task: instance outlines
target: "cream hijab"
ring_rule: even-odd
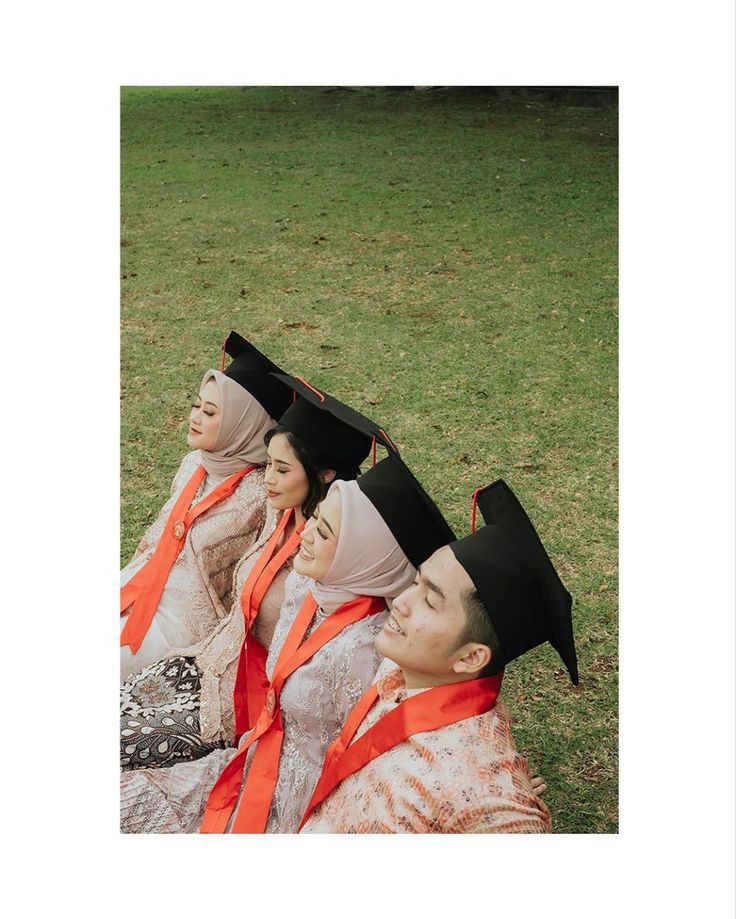
[[[211,369],[204,374],[200,389],[212,378],[217,385],[220,399],[221,424],[216,442],[211,451],[200,451],[201,461],[209,476],[223,478],[235,473],[251,464],[263,464],[266,459],[265,434],[277,424],[254,397],[242,386],[218,370]]]
[[[381,597],[391,600],[404,590],[412,581],[416,573],[385,522],[372,503],[360,489],[356,481],[336,480],[329,490],[338,489],[341,500],[341,522],[336,553],[330,568],[322,581],[315,581],[312,592],[319,605],[327,612],[333,611],[342,604],[362,595]]]

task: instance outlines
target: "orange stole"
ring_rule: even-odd
[[[434,687],[401,702],[349,746],[358,728],[378,698],[378,688],[376,684],[369,688],[348,717],[341,733],[327,751],[321,775],[299,828],[300,831],[313,811],[344,779],[360,770],[368,763],[413,735],[436,729],[488,711],[495,706],[503,677],[503,673],[494,676]]]
[[[120,646],[129,645],[133,655],[138,651],[152,622],[172,567],[182,550],[187,532],[194,521],[213,506],[231,495],[242,479],[259,466],[251,465],[230,476],[194,507],[190,506],[198,489],[206,474],[205,468],[199,465],[181,492],[170,514],[157,546],[151,558],[130,580],[121,590],[120,610],[122,615],[132,605],[129,615],[120,637]]]
[[[264,670],[268,652],[250,632],[263,599],[278,572],[284,564],[298,549],[300,534],[304,525],[297,527],[281,548],[277,550],[278,543],[294,513],[290,507],[285,512],[246,580],[241,593],[241,604],[244,620],[244,638],[239,657],[234,692],[234,705],[236,734],[240,735],[253,727],[265,702],[269,683]]]
[[[371,597],[359,597],[339,607],[301,644],[317,608],[317,603],[310,591],[306,597],[290,629],[276,664],[264,707],[261,712],[251,735],[224,769],[209,794],[200,833],[223,833],[235,807],[242,782],[247,753],[253,743],[258,742],[244,787],[240,806],[232,829],[233,833],[264,833],[278,775],[283,733],[279,694],[286,679],[348,625],[386,609],[384,600]]]

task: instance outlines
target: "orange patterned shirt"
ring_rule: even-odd
[[[527,763],[517,752],[510,731],[510,715],[501,699],[490,711],[432,731],[413,735],[367,764],[358,772],[346,778],[315,810],[303,828],[303,833],[542,833],[551,831],[550,814],[545,804],[533,794]],[[401,669],[392,669],[378,681],[379,697],[356,732],[353,742],[404,699],[426,690],[407,689]]]

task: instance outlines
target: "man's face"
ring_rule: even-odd
[[[414,583],[394,600],[391,614],[375,641],[376,650],[402,667],[408,686],[430,686],[454,681],[462,675],[454,668],[463,652],[457,645],[466,623],[466,615],[461,598],[475,587],[470,578],[456,559],[450,548],[446,546],[436,551],[419,569]]]

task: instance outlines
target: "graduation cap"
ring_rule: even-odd
[[[384,430],[373,421],[327,393],[319,390],[301,378],[278,371],[271,374],[282,388],[298,397],[280,419],[280,424],[314,446],[338,467],[352,466],[357,470],[377,441],[389,450],[399,452]]]
[[[451,544],[450,548],[473,582],[487,610],[500,642],[504,665],[536,646],[549,640],[561,657],[574,684],[578,685],[578,673],[571,614],[572,598],[562,583],[532,523],[510,487],[501,479],[476,492],[477,501],[486,525],[471,535]]]
[[[274,372],[281,373],[282,369],[260,352],[256,347],[234,331],[231,331],[223,346],[223,363],[222,372],[246,389],[262,406],[271,417],[277,421],[293,400],[290,391],[272,375]],[[225,353],[233,359],[225,370],[224,366]]]
[[[417,568],[438,549],[457,538],[438,508],[397,453],[392,452],[357,479],[358,486],[379,512],[410,562]]]

